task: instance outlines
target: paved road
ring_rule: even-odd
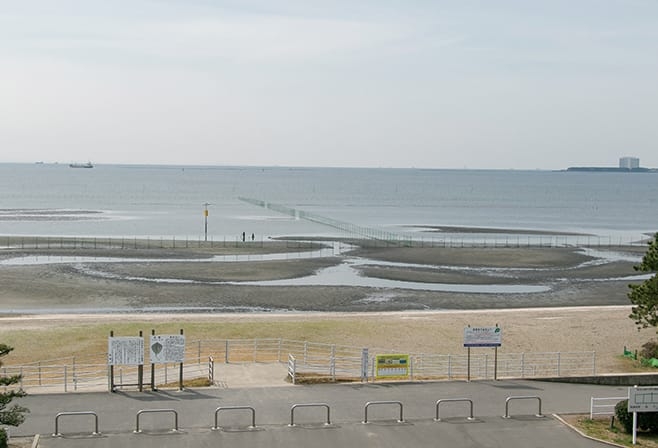
[[[186,447],[229,446],[236,448],[259,446],[277,447],[310,446],[319,448],[352,447],[450,446],[471,447],[601,447],[605,445],[583,438],[551,417],[553,413],[588,413],[590,397],[624,396],[628,390],[624,387],[596,386],[527,381],[499,381],[495,382],[447,382],[396,384],[350,384],[229,389],[198,389],[181,391],[33,395],[20,400],[32,411],[25,423],[13,431],[14,435],[42,434],[41,447],[51,448],[68,447]],[[92,436],[93,416],[60,416],[58,430],[65,435],[58,438],[52,437],[57,412],[92,411],[98,413],[101,436]],[[467,421],[468,403],[443,403],[440,408],[442,422],[434,422],[437,400],[467,398],[473,400],[475,421]],[[250,406],[256,411],[256,430],[250,430],[251,412],[243,410],[224,410],[218,414],[220,431],[212,431],[217,407]],[[178,413],[179,432],[173,432],[174,413],[143,413],[140,417],[140,433],[135,435],[137,413],[141,410],[172,409]],[[535,396],[541,398],[543,418],[537,418],[539,400],[534,399],[511,400],[508,409],[512,418],[505,419],[506,399],[511,396]],[[403,423],[399,423],[399,406],[395,404],[373,404],[368,407],[368,424],[364,424],[366,402],[390,401],[403,403]],[[295,427],[289,426],[293,404],[326,403],[329,407],[329,417],[325,407],[297,407],[294,412]]]

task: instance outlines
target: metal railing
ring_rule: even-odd
[[[293,385],[296,384],[296,358],[291,354],[289,354],[287,368],[287,373],[289,378],[290,378]]]
[[[264,246],[300,250],[311,250],[319,248],[320,244],[308,241],[288,240],[268,240],[266,245],[264,240],[248,240],[242,241],[239,237],[217,240],[210,235],[206,241],[203,235],[192,237],[159,236],[139,237],[81,237],[69,236],[65,237],[33,236],[1,236],[0,245],[3,249],[76,250],[99,250],[136,249],[140,250],[149,249],[197,249],[220,248],[234,248],[238,247],[247,251],[251,248],[258,249],[260,254]]]
[[[374,375],[372,371],[364,379],[363,374],[364,365],[363,348],[280,339],[253,339],[249,340],[193,340],[187,342],[184,366],[184,379],[205,378],[211,383],[217,380],[216,363],[288,363],[291,378],[298,382],[305,378],[320,378],[327,381],[347,380],[374,381]],[[107,386],[108,370],[106,354],[101,353],[94,357],[71,357],[37,362],[20,366],[2,366],[0,373],[5,376],[22,375],[20,386],[24,389],[41,388],[55,392],[72,392]],[[596,352],[505,353],[498,351],[497,379],[512,378],[531,378],[596,375],[597,371]],[[466,354],[416,354],[410,353],[410,374],[407,380],[456,380],[468,378],[468,359]],[[494,379],[494,357],[492,353],[472,353],[470,378],[474,380],[483,379]],[[179,378],[179,364],[155,364],[155,385],[165,385],[177,382]],[[138,366],[116,366],[114,372],[117,384],[133,384],[138,372]],[[144,378],[150,378],[151,364],[144,364]],[[369,353],[393,353],[389,350],[368,348]],[[371,366],[375,364],[372,358],[365,361]]]
[[[590,419],[592,419],[596,416],[606,416],[615,415],[615,408],[618,403],[623,400],[628,400],[628,395],[623,397],[605,397],[599,398],[591,397],[590,404]]]
[[[556,235],[548,233],[544,235],[524,235],[520,230],[519,235],[491,235],[447,236],[439,238],[420,238],[416,235],[399,232],[393,232],[376,227],[364,226],[334,219],[329,217],[279,204],[253,198],[239,197],[241,201],[296,218],[305,220],[326,226],[359,240],[359,244],[365,247],[441,247],[452,248],[463,247],[480,248],[511,247],[517,248],[526,247],[604,247],[645,246],[646,235],[635,235],[626,238],[609,236],[577,235]]]

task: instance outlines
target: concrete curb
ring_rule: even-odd
[[[596,438],[588,435],[566,421],[561,417],[557,414],[551,414],[554,418],[581,436],[587,439],[602,443],[611,446],[622,448],[626,448],[626,446],[617,444],[613,442],[608,441]]]

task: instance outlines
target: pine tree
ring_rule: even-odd
[[[0,386],[7,388],[4,392],[0,392],[0,425],[4,424],[12,426],[18,426],[25,420],[24,413],[29,412],[27,408],[15,404],[8,408],[11,401],[15,398],[26,396],[26,393],[20,388],[16,389],[7,387],[18,384],[22,378],[19,374],[13,376],[0,376]],[[2,364],[1,358],[5,356],[14,349],[4,344],[0,344],[0,368]],[[2,448],[3,440],[6,447],[6,436],[3,429],[0,429],[0,448]]]
[[[627,295],[634,306],[629,317],[634,320],[638,328],[658,327],[658,278],[655,273],[658,271],[658,233],[656,233],[653,240],[649,243],[649,247],[640,264],[634,267],[636,271],[647,272],[653,272],[654,275],[640,284],[632,285],[628,285],[631,290]]]

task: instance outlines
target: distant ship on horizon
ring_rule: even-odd
[[[68,165],[72,168],[93,168],[93,164],[89,161],[85,163],[72,163]]]

